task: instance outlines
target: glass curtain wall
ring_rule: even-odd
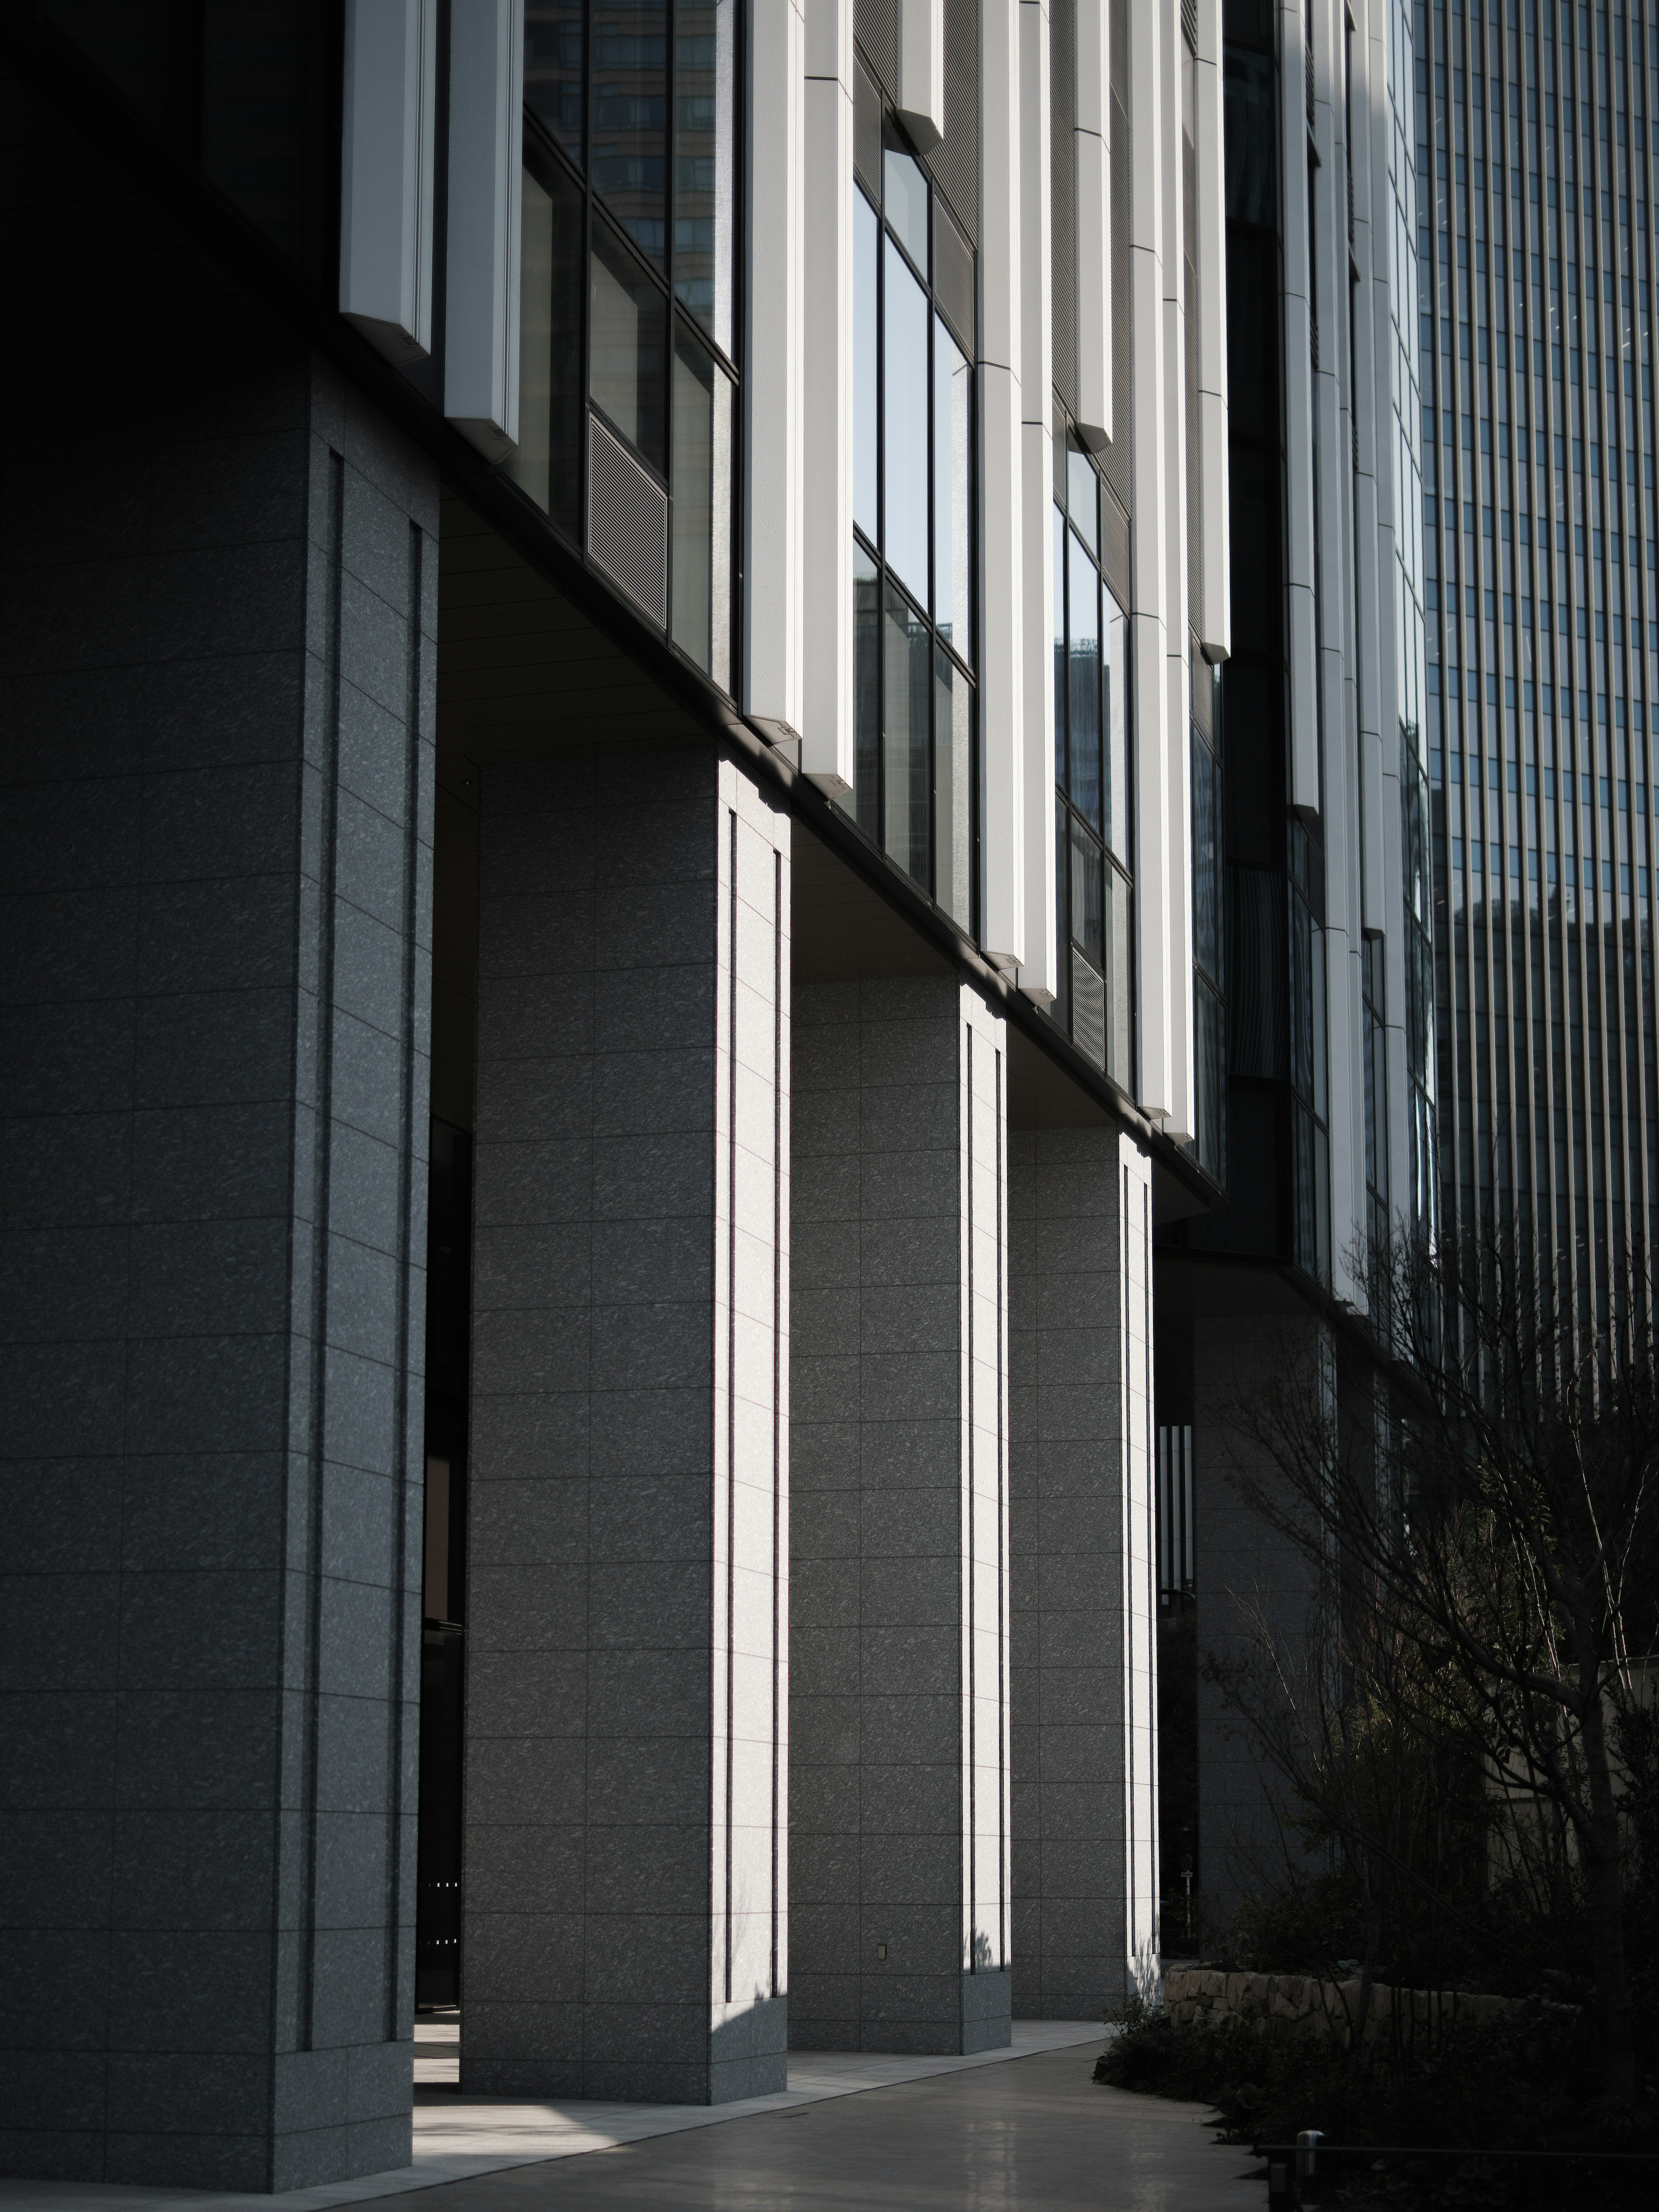
[[[1069,437],[1058,441],[1054,528],[1057,935],[1060,988],[1053,1012],[1080,1049],[1125,1091],[1132,1091],[1134,1043],[1133,846],[1127,699],[1128,641],[1126,617],[1103,581],[1100,568],[1102,483],[1089,456]]]
[[[890,115],[881,118],[878,160],[860,159],[855,201],[854,611],[856,655],[855,817],[860,828],[966,932],[974,928],[976,783],[974,589],[973,252]]]
[[[1652,969],[1653,767],[1648,754],[1659,676],[1652,404],[1653,131],[1659,100],[1659,33],[1641,6],[1558,3],[1511,10],[1416,7],[1416,106],[1430,712],[1442,1204],[1461,1235],[1512,1229],[1543,1264],[1571,1275],[1585,1313],[1603,1304],[1625,1259],[1659,1232],[1659,1088]]]
[[[735,582],[738,0],[526,0],[520,445],[506,471],[549,518],[580,540],[588,421],[595,420],[623,443],[667,508],[668,627],[675,644],[726,690],[732,684]]]

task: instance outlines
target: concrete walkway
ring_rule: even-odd
[[[900,2208],[1018,2208],[1029,2212],[1262,2212],[1266,2182],[1244,2179],[1253,2164],[1245,2152],[1215,2146],[1200,2108],[1096,2087],[1090,2076],[1104,2039],[1098,2025],[1071,2022],[1017,2022],[1013,2048],[959,2059],[796,2054],[787,2093],[725,2106],[639,2106],[577,2101],[531,2105],[459,2097],[453,2022],[423,2021],[416,2032],[414,2166],[340,2185],[267,2197],[92,2184],[0,2181],[0,2212],[312,2212],[376,2199],[386,2212],[558,2212],[658,2206],[694,2212],[895,2212]]]

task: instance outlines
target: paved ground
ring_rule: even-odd
[[[528,2105],[459,2095],[459,2017],[437,2015],[416,2024],[413,2166],[274,2197],[101,2184],[0,2179],[0,2212],[1265,2212],[1266,2188],[1245,2153],[1214,2145],[1201,2108],[1096,2087],[1091,2075],[1104,2039],[1097,2024],[1016,2021],[1012,2048],[968,2057],[910,2058],[854,2054],[791,2054],[788,2090],[731,2107],[640,2106],[571,2100]]]
[[[542,2164],[528,2165],[379,2202],[375,2212],[1265,2212],[1266,2181],[1247,2179],[1255,2165],[1246,2152],[1215,2145],[1200,2108],[1099,2087],[1090,2079],[1101,2042],[744,2118]]]

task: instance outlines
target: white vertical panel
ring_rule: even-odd
[[[1075,0],[1074,222],[1077,339],[1076,424],[1084,444],[1098,452],[1113,435],[1113,387],[1110,171],[1109,0]]]
[[[1180,1142],[1195,1133],[1192,899],[1191,765],[1187,474],[1183,115],[1185,41],[1175,7],[1160,10],[1162,65],[1159,154],[1162,165],[1162,313],[1165,325],[1161,432],[1167,456],[1164,489],[1172,522],[1165,535],[1165,744],[1168,757],[1168,809],[1164,830],[1167,879],[1165,962],[1170,1003],[1165,1132]]]
[[[853,0],[806,0],[805,113],[805,251],[812,281],[804,288],[805,331],[803,449],[804,567],[802,770],[834,797],[849,797],[854,780],[854,711],[852,546],[853,543],[854,383],[853,361],[854,62]]]
[[[1160,8],[1130,9],[1127,76],[1132,119],[1130,265],[1133,320],[1134,430],[1133,683],[1138,838],[1136,881],[1140,1063],[1137,1094],[1148,1114],[1164,1117],[1173,1105],[1172,911],[1180,887],[1171,880],[1171,816],[1180,794],[1171,790],[1170,749],[1166,742],[1168,543],[1170,515],[1178,515],[1170,483],[1164,415],[1166,335],[1164,291],[1164,155],[1166,58]]]
[[[742,702],[746,715],[777,738],[797,741],[803,725],[803,629],[802,463],[804,359],[802,169],[805,132],[805,22],[797,0],[751,0],[748,21],[749,87],[747,205],[744,514],[744,665]]]
[[[1022,278],[1021,385],[1024,410],[1022,504],[1024,530],[1024,734],[1025,811],[1025,939],[1018,987],[1038,1004],[1051,1001],[1058,988],[1054,827],[1055,739],[1052,653],[1055,589],[1050,510],[1053,483],[1052,348],[1050,26],[1047,0],[1021,0],[1020,18]]]
[[[451,0],[448,169],[446,258],[445,416],[490,459],[504,458],[517,442],[520,330],[523,29],[523,0]]]
[[[945,129],[945,0],[897,0],[897,59],[896,108],[900,118],[921,152],[928,153],[941,142]]]
[[[1020,179],[1019,0],[981,0],[981,195],[979,379],[981,412],[981,747],[982,767],[981,843],[983,873],[981,941],[988,956],[1006,967],[1024,963],[1026,927],[1023,638],[1025,592],[1022,558],[1022,406],[1019,370],[1022,307]]]
[[[1199,398],[1203,537],[1200,606],[1193,611],[1193,625],[1211,662],[1224,659],[1231,651],[1231,610],[1225,232],[1224,138],[1220,60],[1221,39],[1220,0],[1198,0],[1195,86],[1199,347]]]
[[[437,0],[348,0],[345,21],[339,308],[390,359],[398,362],[427,356],[431,349],[432,246],[436,82]]]

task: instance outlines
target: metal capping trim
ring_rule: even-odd
[[[661,487],[597,416],[590,416],[589,484],[587,544],[592,560],[662,629],[667,628],[667,497]]]

